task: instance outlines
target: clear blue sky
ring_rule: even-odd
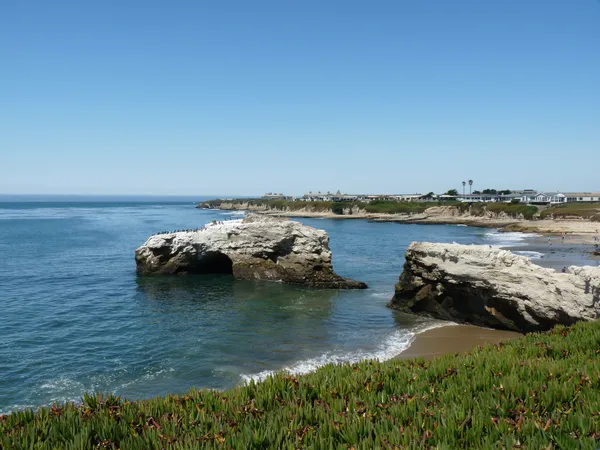
[[[83,1],[1,1],[0,14],[0,193],[111,194],[211,194],[252,195],[274,190],[296,195],[311,190],[381,193],[445,191],[472,177],[475,188],[535,188],[543,190],[600,190],[600,0],[441,0],[155,1],[107,0]]]

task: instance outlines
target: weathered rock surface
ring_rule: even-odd
[[[600,267],[569,267],[567,273],[560,273],[535,265],[528,259],[505,250],[494,249],[487,246],[425,243],[412,243],[407,251],[404,270],[396,287],[395,294],[388,306],[403,311],[436,318],[523,332],[547,330],[558,324],[568,325],[583,320],[597,319],[600,315]]]
[[[137,271],[140,275],[159,274],[231,273],[236,279],[274,280],[320,288],[362,289],[367,287],[364,283],[340,277],[333,271],[328,236],[326,232],[286,219],[252,215],[242,220],[222,222],[208,225],[202,230],[154,235],[135,251]]]

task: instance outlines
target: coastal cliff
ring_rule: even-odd
[[[436,202],[413,202],[385,201],[362,202],[302,201],[247,199],[236,199],[234,200],[212,200],[199,204],[196,208],[254,212],[266,215],[289,217],[309,217],[359,219],[367,219],[377,221],[389,221],[411,223],[469,223],[482,226],[500,226],[533,218],[537,211],[536,207],[521,205],[499,204],[489,205],[447,204]]]
[[[265,215],[283,217],[313,217],[333,219],[364,219],[379,222],[389,222],[419,224],[457,224],[478,227],[497,228],[503,231],[538,233],[550,235],[575,234],[589,238],[598,234],[600,219],[600,205],[596,204],[583,205],[577,204],[569,204],[545,209],[529,205],[500,203],[476,204],[440,202],[401,202],[395,201],[347,202],[316,201],[312,202],[262,199],[256,199],[212,200],[198,204],[197,208],[206,209],[235,210],[253,212]]]
[[[529,332],[547,330],[558,324],[569,325],[579,321],[594,320],[600,316],[600,267],[570,267],[565,274],[537,266],[528,259],[505,250],[493,249],[487,246],[425,243],[412,243],[406,253],[406,262],[393,298],[388,306],[401,311],[442,319],[522,332]]]
[[[333,271],[332,256],[329,246],[329,238],[326,232],[286,219],[252,215],[242,220],[210,224],[201,230],[159,234],[151,237],[134,252],[138,275],[156,275],[219,273],[232,274],[236,279],[249,280],[272,280],[318,288],[361,289],[368,287],[363,283],[341,277]]]

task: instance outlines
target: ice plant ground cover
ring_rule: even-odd
[[[310,374],[296,377],[281,373],[260,383],[252,383],[222,392],[204,390],[141,401],[128,401],[115,396],[98,394],[86,396],[80,404],[56,405],[36,411],[27,410],[0,417],[0,448],[10,449],[93,448],[121,449],[270,448],[426,448],[452,449],[461,448],[528,448],[598,448],[600,444],[600,321],[557,328],[546,334],[535,334],[494,346],[479,347],[466,354],[445,356],[434,360],[394,360],[382,363],[371,361],[350,365],[326,366]]]

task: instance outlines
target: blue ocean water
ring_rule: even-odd
[[[205,276],[162,278],[137,278],[133,251],[155,231],[198,227],[211,221],[239,218],[239,213],[195,209],[193,202],[118,202],[112,199],[103,201],[0,203],[0,413],[70,400],[78,401],[86,391],[113,392],[131,399],[186,392],[191,387],[223,389],[283,369],[304,373],[328,362],[354,361],[367,358],[388,359],[406,348],[417,331],[431,325],[430,321],[403,316],[386,308],[402,268],[404,253],[411,240],[468,243],[491,242],[499,237],[487,230],[447,225],[410,225],[349,220],[297,219],[329,233],[337,273],[366,282],[371,288],[365,291],[317,291],[278,283],[234,281],[230,276]]]

